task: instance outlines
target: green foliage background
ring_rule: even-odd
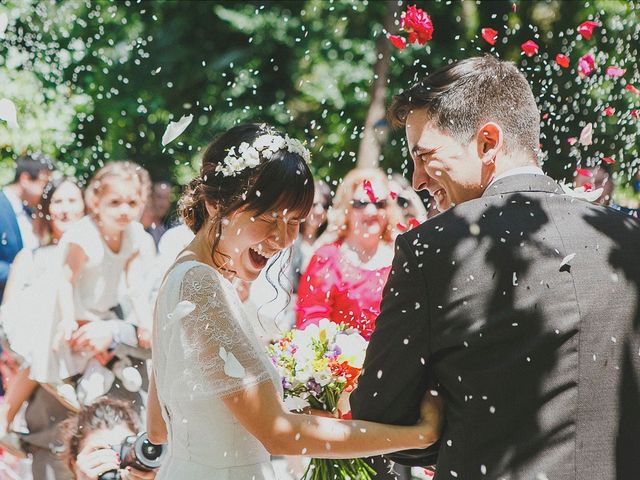
[[[0,121],[0,183],[9,179],[14,156],[28,150],[42,150],[56,157],[68,172],[86,176],[108,159],[133,159],[148,168],[153,176],[183,183],[193,174],[199,152],[216,134],[241,121],[268,121],[311,144],[315,174],[337,180],[353,167],[370,99],[369,94],[376,58],[375,39],[383,33],[382,25],[387,5],[378,1],[317,0],[281,1],[160,1],[134,2],[27,0],[0,0],[0,11],[9,14],[9,27],[0,43],[0,96],[12,99],[18,108],[19,129],[10,129]],[[571,178],[576,167],[598,163],[603,155],[615,157],[622,184],[638,171],[638,122],[629,112],[640,104],[640,97],[623,89],[628,82],[640,88],[637,58],[640,8],[637,3],[623,0],[556,1],[515,1],[504,1],[415,1],[431,15],[435,28],[434,38],[426,47],[412,46],[394,51],[389,76],[389,97],[430,71],[452,60],[489,52],[517,62],[529,78],[544,116],[542,141],[545,169],[557,178]],[[383,148],[383,166],[408,173],[409,164],[402,132],[392,132]],[[193,113],[194,121],[177,140],[163,149],[160,140],[169,121]],[[593,52],[600,70],[582,80],[576,70],[578,56]],[[567,143],[587,122],[594,122],[594,145],[584,148]],[[603,24],[589,41],[576,36],[576,28],[582,21],[595,18]],[[540,46],[540,54],[528,59],[521,54],[520,43],[533,38]],[[498,43],[493,48],[479,36],[483,26],[499,31]],[[604,75],[606,65],[616,65],[626,69],[625,77],[615,80]],[[571,68],[563,71],[552,62],[559,51],[571,57]],[[600,111],[608,104],[617,109],[614,116],[606,119]]]

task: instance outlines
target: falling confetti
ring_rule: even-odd
[[[579,75],[583,78],[590,75],[595,69],[595,60],[592,54],[589,53],[582,56],[578,61],[578,69]]]
[[[580,134],[579,140],[582,145],[587,146],[591,145],[592,143],[593,125],[589,122],[582,130]]]
[[[590,40],[593,34],[595,28],[600,26],[599,22],[591,21],[586,21],[578,26],[578,32],[585,40]]]
[[[407,43],[405,39],[402,37],[398,35],[388,35],[388,38],[395,47],[401,50],[405,48]]]
[[[569,66],[569,58],[563,54],[560,53],[556,55],[555,60],[557,64],[563,68],[568,68]]]
[[[181,117],[179,121],[175,122],[171,121],[167,127],[163,135],[162,140],[162,145],[165,146],[183,133],[186,129],[191,123],[193,119],[193,115],[189,114]]]
[[[1,12],[0,15],[0,39],[3,39],[5,35],[6,30],[8,26],[8,16],[5,12]]]
[[[524,43],[521,46],[522,51],[529,57],[531,57],[536,54],[538,53],[539,47],[534,41],[530,40],[529,40]]]
[[[18,127],[17,116],[16,108],[13,102],[8,99],[4,98],[0,100],[0,120],[6,121],[9,126],[13,128]]]
[[[613,66],[609,66],[606,70],[606,75],[614,77],[620,77],[624,75],[625,74],[625,70],[618,67]]]

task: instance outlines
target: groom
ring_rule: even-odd
[[[408,465],[437,464],[437,479],[640,480],[640,335],[640,222],[616,211],[570,197],[538,168],[539,114],[529,83],[513,64],[487,56],[471,58],[443,67],[394,99],[389,116],[404,127],[414,166],[413,185],[416,190],[429,190],[443,213],[397,239],[395,257],[359,384],[351,399],[354,418],[409,425],[418,420],[421,400],[428,389],[436,387],[444,398],[446,421],[438,447],[426,450],[399,452],[389,458]]]

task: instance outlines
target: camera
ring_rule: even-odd
[[[166,446],[153,444],[149,441],[147,433],[144,432],[137,435],[132,435],[125,438],[121,444],[111,446],[112,449],[120,454],[120,469],[131,467],[143,471],[152,471],[159,468],[166,453]],[[111,470],[99,476],[99,480],[120,480],[120,473],[116,470]]]

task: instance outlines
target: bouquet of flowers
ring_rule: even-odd
[[[342,394],[353,390],[363,365],[367,343],[357,330],[322,319],[318,325],[310,325],[303,330],[293,330],[286,332],[283,336],[268,347],[268,352],[282,379],[285,399],[289,397],[303,401],[312,408],[338,414],[344,418],[349,418],[339,410],[339,402]],[[376,472],[362,459],[335,460],[323,459],[313,459],[303,476],[303,480],[346,479],[370,480]]]

